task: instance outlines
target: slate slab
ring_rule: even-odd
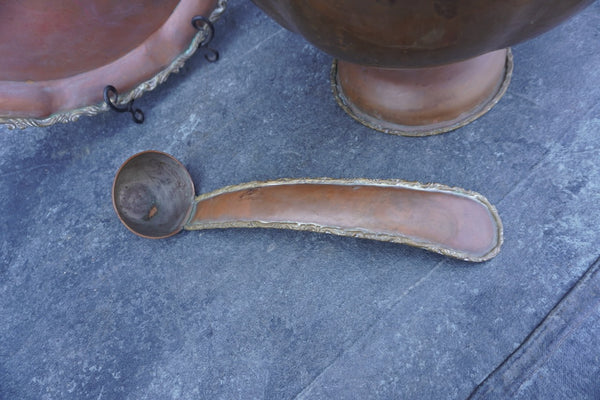
[[[600,254],[600,178],[598,164],[600,149],[600,2],[596,2],[571,21],[536,39],[514,47],[515,75],[507,94],[491,112],[469,126],[445,135],[418,139],[392,136],[369,130],[345,115],[333,99],[328,82],[331,58],[271,21],[250,2],[233,0],[217,27],[214,45],[221,53],[221,61],[211,65],[199,54],[163,85],[135,102],[147,114],[144,125],[133,124],[127,115],[107,113],[66,125],[12,132],[0,126],[0,369],[0,399],[117,399],[466,398],[478,387],[502,388],[495,376],[581,281]],[[506,242],[498,258],[476,266],[404,246],[304,232],[238,229],[183,233],[157,242],[135,237],[119,223],[111,207],[110,190],[116,169],[128,156],[148,148],[170,152],[187,166],[200,193],[244,181],[285,177],[392,178],[444,183],[482,192],[497,206],[505,224]],[[530,360],[540,367],[513,393],[522,398],[597,397],[598,314],[592,303],[554,329],[571,332],[554,351]]]

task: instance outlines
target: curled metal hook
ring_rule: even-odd
[[[107,105],[113,110],[122,113],[127,112],[131,113],[133,121],[139,124],[144,123],[144,115],[143,111],[138,108],[133,107],[134,100],[133,99],[123,106],[118,106],[118,92],[116,88],[111,85],[107,85],[104,89],[103,94],[104,100]]]
[[[198,48],[205,48],[209,53],[204,56],[206,60],[210,62],[214,62],[218,61],[219,57],[219,51],[207,46],[212,40],[214,36],[215,31],[214,26],[211,21],[207,18],[203,16],[196,16],[192,18],[192,26],[196,29],[205,31],[206,36],[200,44],[199,44]]]

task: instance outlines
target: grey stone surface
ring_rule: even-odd
[[[514,353],[480,384],[472,394],[472,399],[508,398],[577,398],[588,397],[597,398],[599,394],[598,379],[600,354],[593,350],[598,348],[596,331],[600,301],[600,257],[571,290],[567,293],[547,316]]]
[[[0,379],[1,399],[325,399],[502,397],[505,387],[517,398],[597,398],[600,319],[597,288],[597,261],[600,253],[600,2],[545,35],[514,47],[515,74],[507,94],[491,112],[470,125],[452,133],[420,139],[391,136],[369,130],[346,116],[333,100],[329,86],[330,57],[275,24],[249,2],[233,0],[217,27],[214,46],[221,51],[221,61],[210,65],[198,54],[167,82],[135,103],[147,113],[144,125],[134,125],[126,115],[107,113],[66,125],[12,132],[0,126]],[[116,168],[129,156],[147,148],[170,152],[187,166],[200,193],[240,182],[287,177],[345,177],[398,178],[455,185],[483,193],[497,206],[505,226],[505,243],[499,256],[484,264],[469,264],[405,246],[302,232],[241,229],[187,232],[157,242],[135,237],[120,224],[111,208],[110,189]],[[542,329],[553,347],[530,341]],[[527,365],[514,358],[531,342]],[[508,365],[521,365],[526,374],[505,374]],[[560,307],[570,310],[563,322],[552,317]],[[578,287],[588,302],[572,300],[573,287]]]

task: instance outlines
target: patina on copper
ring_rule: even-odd
[[[191,23],[193,16],[201,15],[216,20],[225,9],[226,0],[140,0],[130,1],[108,0],[63,0],[59,1],[37,0],[2,0],[0,4],[0,122],[13,127],[42,126],[74,120],[81,115],[92,115],[109,107],[103,103],[103,89],[110,84],[125,94],[119,98],[124,102],[128,102],[165,80],[170,73],[177,71],[208,33],[198,31]]]
[[[511,46],[547,31],[586,6],[594,0],[527,0],[517,1],[495,0],[378,0],[374,1],[354,0],[252,0],[265,12],[286,28],[300,34],[317,47],[338,59],[333,68],[332,83],[338,102],[352,116],[366,125],[386,132],[415,136],[439,133],[460,127],[486,112],[499,100],[509,83],[512,70],[512,59],[507,49]]]
[[[115,177],[112,193],[114,207],[123,224],[134,233],[147,238],[163,238],[173,235],[183,229],[192,230],[239,227],[255,227],[303,230],[407,244],[468,261],[484,261],[493,257],[499,252],[502,241],[502,224],[495,208],[481,194],[439,184],[423,184],[398,180],[338,179],[282,179],[264,182],[252,182],[223,188],[194,198],[194,188],[191,178],[183,165],[167,153],[148,151],[133,156],[122,165]]]

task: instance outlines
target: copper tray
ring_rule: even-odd
[[[207,17],[211,21],[216,21],[225,10],[227,0],[139,0],[131,1],[109,0],[2,0],[0,4],[0,123],[7,124],[9,128],[33,126],[47,126],[55,123],[75,121],[82,115],[94,115],[110,108],[103,100],[103,89],[110,84],[120,91],[119,103],[125,103],[140,96],[165,81],[169,74],[177,71],[210,33],[204,29],[198,30],[190,23],[193,17],[199,15]]]

